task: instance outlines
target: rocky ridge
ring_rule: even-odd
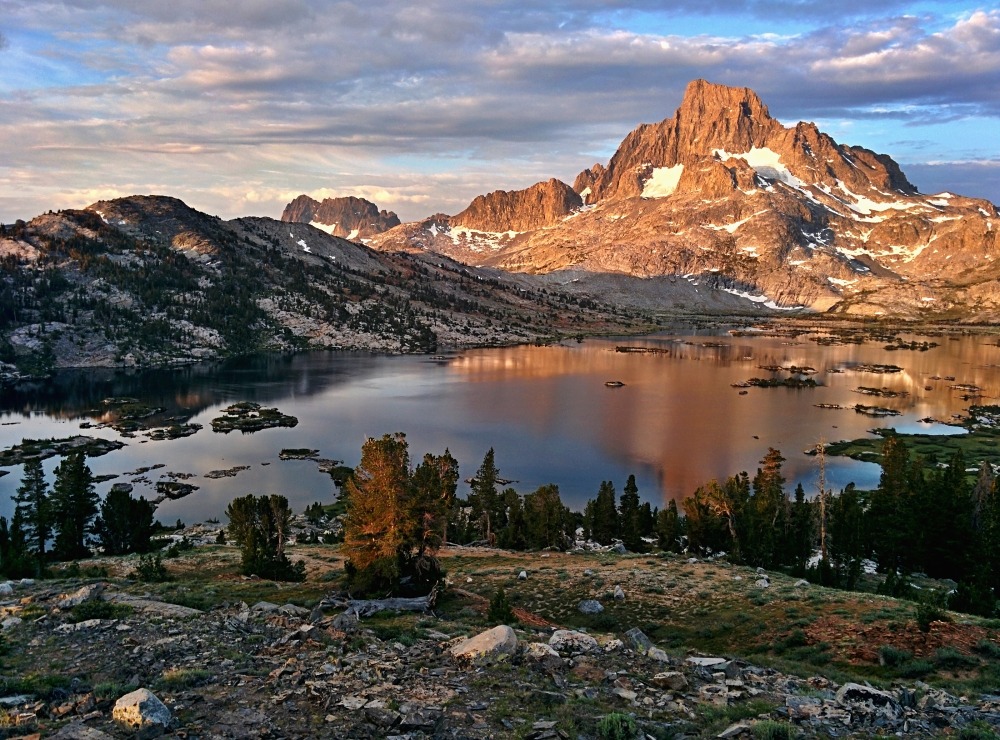
[[[138,196],[96,203],[86,209],[49,213],[0,231],[0,255],[7,258],[0,273],[0,361],[16,361],[22,374],[40,375],[57,366],[140,366],[189,362],[270,350],[355,349],[393,352],[434,352],[440,348],[508,344],[543,340],[569,330],[622,330],[630,321],[614,309],[582,308],[576,296],[554,295],[541,284],[490,270],[476,270],[437,255],[422,253],[386,254],[303,224],[256,217],[225,221],[196,211],[177,199],[160,196]]]
[[[631,718],[643,737],[706,737],[705,715],[727,718],[709,736],[750,739],[761,722],[792,727],[804,737],[864,737],[893,734],[930,738],[972,725],[1000,727],[1000,696],[960,697],[920,682],[885,690],[850,681],[839,684],[821,676],[801,677],[758,666],[737,657],[702,654],[669,655],[636,627],[619,634],[540,626],[498,627],[484,631],[430,612],[418,618],[416,631],[399,632],[294,603],[268,600],[223,602],[202,610],[161,601],[129,581],[0,583],[3,639],[17,648],[19,665],[33,667],[19,679],[0,668],[3,689],[0,704],[7,720],[4,736],[79,738],[135,737],[135,727],[144,727],[145,736],[227,738],[332,736],[358,738],[568,738],[568,729],[590,738],[601,719],[613,713]],[[45,675],[62,677],[58,682],[40,680]]]
[[[393,212],[379,209],[376,205],[365,199],[352,196],[333,198],[327,198],[320,202],[306,195],[300,195],[285,207],[280,220],[286,222],[307,223],[331,235],[351,240],[365,240],[400,224],[398,216]]]
[[[675,115],[657,124],[642,124],[625,138],[607,165],[597,164],[579,174],[573,184],[584,203],[555,221],[556,209],[512,222],[503,208],[487,209],[485,204],[516,204],[553,187],[552,181],[519,192],[476,198],[475,217],[460,229],[440,218],[396,227],[371,241],[376,248],[431,250],[470,264],[494,266],[509,271],[549,275],[554,282],[574,282],[573,290],[605,295],[612,277],[627,287],[613,294],[617,300],[652,305],[718,309],[706,294],[724,292],[745,306],[842,312],[851,315],[994,320],[1000,316],[1000,288],[993,264],[1000,255],[1000,216],[994,203],[949,193],[921,195],[890,157],[856,146],[840,145],[810,122],[783,127],[753,91],[698,81],[691,82]]]

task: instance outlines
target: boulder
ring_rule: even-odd
[[[655,674],[652,680],[653,684],[659,688],[675,691],[683,691],[687,689],[689,685],[687,680],[684,674],[678,671],[669,671]]]
[[[251,607],[251,612],[261,612],[266,614],[270,613],[274,613],[278,611],[280,606],[271,602],[263,601],[259,601]]]
[[[869,686],[850,682],[843,684],[836,694],[837,703],[853,712],[890,719],[900,719],[903,714],[903,709],[898,702],[891,694]]]
[[[112,736],[97,729],[88,727],[83,724],[83,720],[77,720],[64,727],[54,734],[47,736],[52,740],[113,740]]]
[[[4,582],[0,584],[0,597],[12,596],[14,592],[13,585],[11,582]]]
[[[583,614],[588,615],[593,615],[602,613],[604,611],[604,607],[599,601],[590,599],[580,601],[578,607],[578,611]]]
[[[758,588],[762,588],[762,589],[770,587],[770,581],[766,578],[761,578],[756,580],[754,585]]]
[[[548,644],[535,642],[528,645],[524,650],[523,657],[527,660],[541,665],[547,668],[558,668],[563,666],[565,660]]]
[[[100,598],[104,589],[104,583],[96,583],[83,586],[73,593],[62,596],[56,602],[56,606],[61,609],[69,609],[88,601],[94,600]]]
[[[594,637],[585,633],[571,630],[556,630],[550,638],[549,644],[552,648],[560,653],[581,653],[596,652],[600,651],[599,645]]]
[[[641,654],[646,654],[653,645],[652,641],[638,628],[632,628],[626,632],[624,636],[626,642],[632,649]]]
[[[519,581],[523,581],[527,580],[527,574],[525,570],[521,570],[518,575],[517,577]]]
[[[620,585],[616,585],[614,590],[614,594],[613,596],[614,600],[619,601],[623,601],[625,598],[625,593]]]
[[[156,726],[168,727],[172,719],[170,711],[149,689],[141,688],[119,698],[115,704],[112,714],[114,721],[133,729],[143,729]]]
[[[461,642],[450,649],[450,654],[459,661],[479,664],[505,660],[517,653],[518,641],[512,628],[506,625],[500,625]]]
[[[609,550],[609,552],[621,555],[627,554],[628,551],[622,543],[615,543]]]

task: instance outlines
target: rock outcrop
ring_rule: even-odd
[[[549,226],[559,222],[574,210],[582,205],[582,200],[578,193],[567,184],[555,179],[551,179],[546,182],[538,183],[526,189],[517,191],[497,191],[475,198],[469,206],[450,220],[451,227],[462,227],[487,232],[520,232]]]
[[[281,220],[287,222],[308,223],[332,235],[353,240],[366,239],[399,225],[401,221],[394,212],[379,209],[376,205],[365,199],[352,196],[324,199],[321,203],[306,195],[300,195],[290,202],[283,211]]]

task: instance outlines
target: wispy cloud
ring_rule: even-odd
[[[30,216],[92,192],[165,191],[215,214],[279,214],[289,193],[362,194],[406,218],[461,209],[476,194],[501,187],[523,187],[552,175],[570,180],[581,168],[606,159],[631,127],[671,115],[687,82],[695,77],[755,88],[780,120],[833,122],[831,135],[887,153],[906,163],[988,160],[1000,151],[1000,12],[954,2],[921,2],[918,14],[909,2],[789,0],[614,0],[559,0],[544,4],[483,0],[364,3],[354,0],[176,0],[168,5],[156,0],[8,0],[5,6],[7,46],[0,60],[0,220]],[[971,185],[970,194],[1000,199],[1000,177],[989,175]],[[949,165],[934,165],[930,172],[947,175]]]

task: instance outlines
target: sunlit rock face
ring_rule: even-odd
[[[555,281],[623,302],[711,309],[802,309],[879,316],[954,318],[987,321],[1000,317],[1000,298],[994,262],[998,257],[998,210],[993,203],[949,193],[921,194],[889,156],[838,143],[809,122],[787,127],[771,117],[766,106],[752,90],[697,81],[691,82],[675,115],[658,123],[641,125],[628,134],[607,164],[596,164],[577,175],[571,190],[556,179],[523,190],[479,196],[457,217],[437,216],[391,229],[373,239],[372,245],[385,250],[409,249],[442,253],[464,263],[552,276]],[[638,290],[634,280],[615,280],[624,277],[647,280]]]

